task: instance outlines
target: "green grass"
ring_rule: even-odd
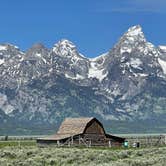
[[[22,140],[18,141],[0,141],[0,148],[2,148],[8,146],[35,146],[36,145],[36,141],[34,140],[30,140],[24,141],[26,140]]]
[[[95,166],[134,166],[146,166],[150,165],[155,166],[165,166],[166,160],[166,147],[160,147],[140,148],[136,149],[132,148],[99,148],[101,147],[96,148],[92,147],[93,148],[88,148],[78,147],[80,148],[72,147],[58,147],[60,148],[49,146],[44,148],[40,148],[36,145],[35,141],[20,141],[20,146],[17,141],[6,141],[0,142],[0,166],[31,166],[29,165],[38,166],[67,166],[65,165],[82,166],[86,165]]]

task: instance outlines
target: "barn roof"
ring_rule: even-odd
[[[95,120],[99,122],[100,123],[96,118],[92,117],[84,117],[80,118],[67,118],[64,120],[59,128],[58,132],[54,135],[50,137],[46,138],[43,139],[46,140],[59,140],[71,137],[77,135],[82,134],[86,128],[89,123],[93,120]]]
[[[62,123],[57,133],[58,134],[71,134],[75,135],[83,133],[87,125],[90,121],[94,119],[95,118],[92,117],[88,118],[66,118]]]
[[[42,138],[38,138],[38,140],[60,140],[65,139],[70,137],[79,135],[84,133],[84,132],[88,126],[89,125],[95,120],[96,121],[100,124],[103,129],[104,132],[107,138],[111,138],[120,140],[120,141],[125,139],[123,138],[118,137],[108,134],[106,134],[102,124],[97,119],[93,117],[84,117],[80,118],[67,118],[64,120],[59,128],[58,132],[54,135],[48,137]]]

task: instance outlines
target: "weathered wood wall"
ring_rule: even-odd
[[[89,126],[87,128],[85,132],[85,134],[103,134],[104,136],[104,132],[103,128],[99,125],[100,124],[95,121],[93,121],[93,123]]]

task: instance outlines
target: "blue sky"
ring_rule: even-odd
[[[0,43],[6,43],[6,42],[14,44],[20,47],[20,49],[25,50],[31,47],[35,43],[40,42],[50,48],[61,39],[66,38],[76,44],[79,51],[86,56],[91,57],[97,56],[111,49],[125,31],[131,26],[139,24],[141,25],[147,39],[156,45],[163,44],[161,45],[166,45],[166,0],[0,0]]]

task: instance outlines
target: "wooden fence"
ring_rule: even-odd
[[[159,146],[166,145],[166,134],[137,134],[115,134],[121,137],[123,137],[127,139],[125,140],[129,142],[128,143],[129,147],[132,147],[134,143],[139,142],[139,143],[141,147],[154,146]],[[37,135],[39,136],[35,135],[37,136],[8,136],[7,140],[36,140],[36,139],[41,137],[45,137],[46,136]],[[5,137],[7,136],[0,136],[0,141],[5,141]]]
[[[134,145],[134,143],[140,142],[139,143],[141,147],[154,146],[159,146],[166,145],[166,135],[146,135],[138,136],[140,135],[136,135],[134,136],[127,136],[125,137],[128,142],[128,143],[130,147]]]

